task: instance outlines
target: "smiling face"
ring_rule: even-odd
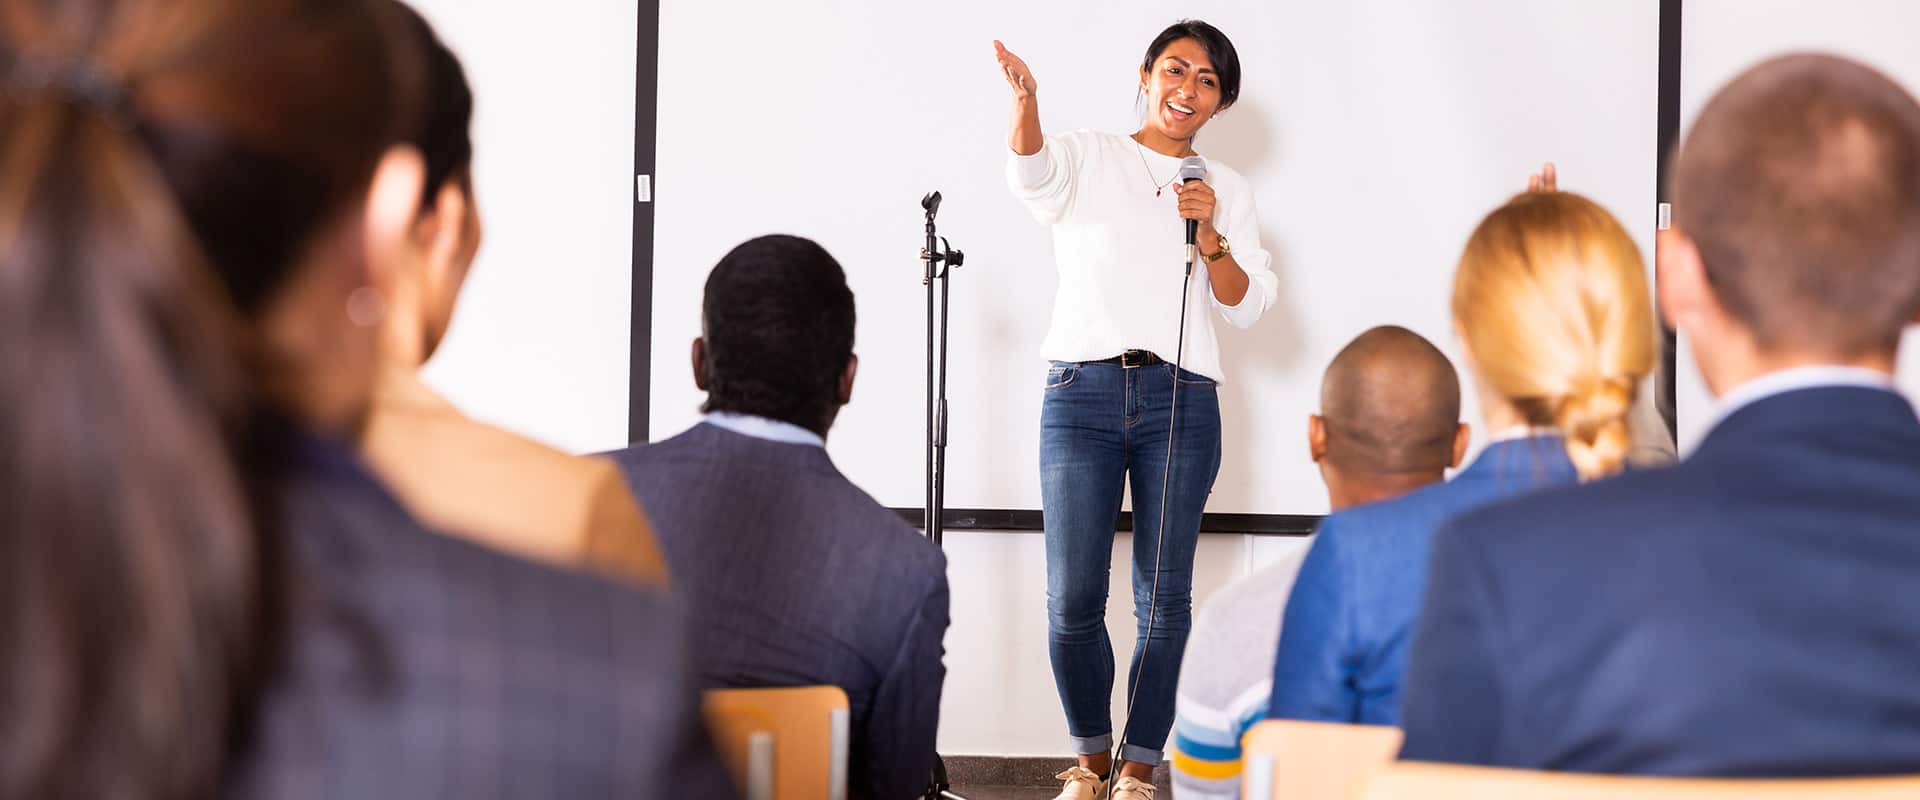
[[[1147,103],[1146,126],[1173,140],[1188,141],[1220,110],[1222,99],[1221,79],[1204,46],[1197,39],[1186,37],[1171,42],[1157,54],[1149,66],[1142,66],[1141,80]]]

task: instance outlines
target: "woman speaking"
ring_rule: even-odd
[[[1206,162],[1206,179],[1182,182],[1182,160],[1194,156],[1198,131],[1238,99],[1241,69],[1235,48],[1223,33],[1202,21],[1180,21],[1160,33],[1148,46],[1136,77],[1145,112],[1141,127],[1130,135],[1084,130],[1046,137],[1041,128],[1035,78],[1026,63],[995,41],[998,62],[1013,93],[1008,183],[1039,221],[1051,226],[1060,284],[1042,353],[1051,363],[1043,391],[1040,458],[1048,581],[1049,655],[1078,764],[1062,773],[1062,800],[1090,800],[1112,786],[1113,798],[1152,799],[1151,777],[1172,723],[1176,682],[1190,624],[1192,563],[1204,508],[1221,461],[1221,431],[1216,386],[1224,377],[1212,321],[1214,313],[1237,327],[1251,326],[1274,301],[1278,282],[1260,245],[1254,202],[1247,180],[1219,162]],[[1129,714],[1115,777],[1110,701],[1116,665],[1104,622],[1111,552],[1123,491],[1130,478],[1134,513],[1133,591],[1139,634],[1129,674]],[[1198,260],[1182,287],[1188,251],[1181,220],[1195,220]],[[1178,421],[1173,420],[1176,380],[1179,386]]]

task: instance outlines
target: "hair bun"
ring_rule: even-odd
[[[1634,380],[1623,377],[1599,377],[1584,382],[1562,399],[1555,414],[1556,424],[1566,438],[1569,455],[1583,480],[1595,479],[1619,471],[1624,464],[1630,441],[1627,417],[1633,400]]]

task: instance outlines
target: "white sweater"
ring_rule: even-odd
[[[1172,362],[1176,354],[1181,270],[1186,257],[1183,220],[1178,217],[1176,193],[1170,185],[1156,197],[1154,186],[1174,178],[1181,160],[1143,148],[1128,136],[1085,129],[1047,137],[1040,151],[1030,156],[1011,155],[1007,170],[1010,187],[1040,222],[1051,224],[1059,281],[1050,328],[1042,346],[1042,356],[1053,361],[1092,361],[1114,357],[1129,349],[1149,350]],[[1249,328],[1275,301],[1278,289],[1269,254],[1262,249],[1253,194],[1245,178],[1220,162],[1208,161],[1208,182],[1217,196],[1214,226],[1231,244],[1234,260],[1251,278],[1247,294],[1237,305],[1226,306],[1214,298],[1203,259],[1194,269],[1187,318],[1185,369],[1220,382],[1224,380],[1210,309],[1236,327]]]

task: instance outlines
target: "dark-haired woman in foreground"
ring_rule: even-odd
[[[418,151],[400,144],[419,101],[419,55],[386,0],[0,0],[0,350],[0,733],[0,798],[725,796],[729,792],[697,727],[663,600],[529,564],[422,530],[350,454],[374,379],[376,333],[395,264],[418,256],[408,236],[424,183]]]
[[[1085,800],[1102,793],[1111,774],[1112,727],[1109,710],[1115,666],[1105,621],[1110,555],[1123,490],[1131,477],[1134,517],[1133,590],[1139,634],[1128,679],[1131,715],[1112,796],[1132,800],[1153,797],[1151,778],[1172,723],[1176,681],[1190,623],[1192,566],[1202,514],[1220,464],[1221,433],[1216,387],[1224,377],[1213,327],[1215,315],[1238,327],[1252,326],[1274,301],[1278,284],[1260,240],[1251,188],[1245,179],[1219,162],[1209,162],[1206,180],[1183,184],[1178,179],[1182,159],[1194,155],[1199,130],[1239,97],[1241,68],[1234,46],[1217,28],[1200,21],[1180,21],[1161,32],[1148,46],[1136,77],[1144,107],[1143,125],[1131,136],[1086,130],[1044,137],[1039,118],[1036,81],[1025,63],[996,41],[997,60],[1012,91],[1009,185],[1038,219],[1051,226],[1060,281],[1050,328],[1041,350],[1051,364],[1044,390],[1040,454],[1048,570],[1049,654],[1079,765],[1062,773],[1062,800]],[[1181,315],[1181,264],[1187,259],[1182,220],[1196,220],[1199,260],[1190,277],[1183,370],[1174,374]],[[1181,391],[1170,476],[1166,471],[1175,380]],[[1158,529],[1164,502],[1166,528]]]

